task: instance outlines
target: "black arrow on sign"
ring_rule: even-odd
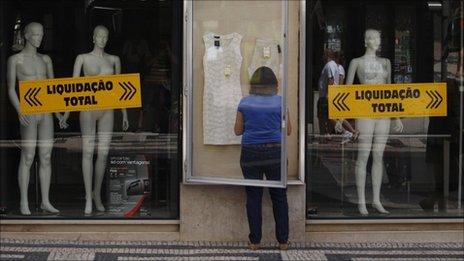
[[[28,90],[24,96],[23,99],[24,97],[24,99],[31,107],[34,106],[27,98],[29,94],[33,89],[33,88],[29,89]]]
[[[42,105],[42,104],[37,98],[38,93],[40,92],[41,88],[38,88],[38,89],[33,96],[33,98],[41,107]]]
[[[131,100],[134,96],[136,94],[137,90],[130,82],[122,82],[118,83],[120,86],[124,91],[124,92],[120,98],[119,100]]]
[[[346,105],[345,101],[349,95],[349,93],[346,93],[341,102],[342,106],[344,106],[348,112],[349,111],[350,111],[349,107]]]
[[[426,107],[428,110],[434,100],[433,96],[430,94],[428,90],[427,89],[426,93],[431,99],[431,100],[427,106]]]
[[[436,99],[435,100],[432,105],[431,108],[437,108],[435,107],[439,100],[439,99],[435,92],[433,91],[431,91],[432,96]]]
[[[124,93],[123,94],[119,99],[121,101],[122,100],[124,96],[126,96],[128,90],[127,90],[125,86],[120,83],[117,83],[121,86],[120,87],[124,89]]]
[[[432,90],[428,90],[426,91],[427,95],[431,98],[431,100],[426,107],[428,109],[437,109],[442,102],[443,100],[443,98],[438,91]]]
[[[32,107],[35,106],[42,106],[43,104],[38,100],[37,96],[41,89],[40,87],[38,88],[32,88],[28,90],[24,96],[25,101]]]
[[[341,111],[340,106],[339,108],[335,102],[341,94],[342,93],[338,93],[334,98],[332,101],[332,103],[338,111]]]
[[[443,101],[443,97],[440,95],[438,91],[434,91],[437,96],[438,96],[439,100],[435,107],[435,109],[439,107],[439,106],[442,102]]]
[[[334,98],[332,101],[332,103],[338,111],[350,111],[349,107],[346,105],[345,101],[346,99],[349,95],[349,93],[338,93]]]
[[[131,100],[134,96],[136,94],[137,90],[129,81],[128,83],[130,87],[131,87],[133,91],[131,95],[130,95],[128,99]]]

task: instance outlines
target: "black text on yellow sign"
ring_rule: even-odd
[[[443,116],[447,116],[447,106],[446,83],[417,83],[415,84],[395,84],[355,85],[333,85],[329,86],[328,96],[329,110],[329,118],[333,119],[346,118],[374,118],[397,117],[414,117]]]
[[[63,78],[41,80],[19,81],[20,109],[23,114],[30,114],[52,112],[77,111],[84,111],[108,109],[127,108],[141,107],[140,80],[139,74],[121,74],[117,75],[105,75],[85,77]]]

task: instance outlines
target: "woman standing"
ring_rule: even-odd
[[[282,97],[277,95],[278,85],[277,79],[273,71],[267,67],[259,67],[254,73],[250,81],[250,95],[243,98],[239,103],[234,130],[236,135],[242,135],[242,146],[240,163],[244,177],[248,179],[262,179],[265,174],[267,180],[280,180],[281,158],[281,146],[282,130],[281,125]],[[250,232],[249,237],[251,250],[258,250],[262,234],[262,201],[263,187],[246,186],[247,201],[246,206]],[[273,205],[273,212],[276,225],[276,236],[280,250],[288,250],[289,221],[286,188],[269,188],[270,195]],[[291,133],[290,117],[288,117],[287,136]]]

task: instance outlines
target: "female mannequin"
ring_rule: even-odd
[[[390,129],[390,118],[381,118],[377,119],[356,119],[356,127],[360,132],[358,140],[358,153],[355,170],[356,183],[358,198],[358,209],[361,215],[367,215],[368,213],[366,206],[365,195],[366,165],[372,148],[373,161],[371,174],[372,178],[373,199],[372,204],[377,211],[384,214],[390,213],[384,209],[380,201],[380,192],[382,180],[383,166],[383,154]],[[377,57],[376,53],[380,45],[380,32],[369,28],[365,33],[365,53],[363,56],[356,58],[351,61],[349,66],[346,84],[353,84],[355,75],[357,76],[361,84],[387,84],[391,83],[391,66],[390,61],[386,58]],[[396,119],[394,130],[400,132],[404,129],[400,119]]]
[[[18,170],[18,180],[20,191],[20,211],[22,215],[31,215],[28,203],[28,189],[30,174],[30,169],[34,160],[36,148],[36,143],[39,148],[39,158],[40,162],[39,175],[40,181],[42,202],[40,206],[42,210],[52,213],[60,213],[57,209],[52,206],[49,200],[49,193],[51,174],[51,166],[50,161],[53,144],[54,128],[52,114],[47,113],[32,115],[23,115],[20,110],[18,96],[15,89],[16,85],[16,80],[34,80],[54,78],[53,66],[51,58],[47,55],[41,54],[37,52],[43,37],[43,25],[33,22],[24,27],[25,48],[19,53],[9,57],[7,67],[7,78],[8,92],[10,100],[18,114],[20,125],[20,132],[22,140],[20,160]],[[61,121],[62,115],[57,113],[56,116]],[[59,125],[64,129],[67,125]]]
[[[84,111],[80,112],[80,121],[82,136],[82,168],[86,195],[85,214],[92,214],[92,198],[95,202],[97,211],[106,211],[101,201],[101,187],[105,171],[108,153],[112,135],[114,116],[113,110],[95,110],[93,111]],[[109,32],[107,28],[101,25],[99,25],[94,28],[93,37],[94,48],[91,52],[78,55],[75,61],[73,73],[73,77],[80,77],[82,71],[85,76],[121,74],[121,64],[118,56],[108,54],[104,51],[108,38]],[[98,137],[97,159],[95,165],[95,170],[94,189],[92,193],[93,159],[96,132]],[[126,109],[122,109],[123,119],[122,130],[127,130],[129,126]],[[64,124],[69,113],[64,116]]]

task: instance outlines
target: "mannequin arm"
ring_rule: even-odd
[[[403,132],[404,127],[400,118],[395,118],[394,123],[394,128],[393,126],[394,131],[399,132]],[[386,81],[387,84],[391,84],[391,64],[389,59],[385,58],[385,63],[388,74]]]
[[[68,127],[70,125],[67,122],[68,117],[69,119],[69,114],[70,114],[69,112],[65,112],[63,115],[60,113],[56,113],[56,117],[57,117],[59,121],[59,125],[61,129],[64,129]]]
[[[30,123],[30,118],[27,116],[22,114],[20,110],[19,101],[15,88],[16,76],[16,56],[14,55],[8,59],[7,66],[7,80],[8,92],[9,98],[13,106],[17,112],[20,123],[24,126],[28,126]]]
[[[121,72],[121,65],[120,58],[117,56],[113,56],[116,58],[114,58],[115,74],[120,74]]]
[[[55,78],[54,77],[53,64],[51,59],[48,55],[44,55],[43,58],[44,62],[46,63],[47,77],[49,79]]]
[[[80,77],[81,70],[83,65],[83,60],[82,55],[78,55],[76,58],[73,69],[73,77]]]
[[[78,55],[76,58],[73,69],[73,77],[80,77],[81,70],[83,65],[83,60],[82,55]],[[68,120],[70,112],[65,112],[64,114],[59,113],[55,114],[59,121],[59,125],[61,129],[64,129],[68,127],[69,125],[67,122],[67,118]]]
[[[43,59],[46,65],[46,74],[48,79],[50,79],[54,78],[53,64],[51,59],[48,55],[44,55],[42,59]],[[68,127],[67,123],[66,125],[62,125],[62,121],[63,115],[62,117],[61,113],[54,113],[55,117],[59,120],[59,124],[61,129],[67,128]]]
[[[387,73],[388,71],[387,82],[385,83],[390,84],[391,84],[391,64],[389,59],[385,58]]]
[[[401,133],[402,132],[403,132],[404,127],[402,122],[400,118],[395,118],[395,120],[393,121],[395,121],[393,129],[397,132]]]
[[[127,131],[127,130],[129,127],[129,123],[128,119],[127,110],[125,109],[121,109],[121,110],[123,117],[122,127],[123,131]]]
[[[121,109],[121,110],[123,117],[122,127],[123,131],[126,131],[129,127],[129,123],[128,119],[127,110],[125,109]],[[114,64],[115,74],[120,74],[121,72],[121,64],[120,59],[118,56],[114,56]]]
[[[355,75],[357,70],[358,63],[357,63],[356,59],[352,59],[349,65],[346,81],[347,86],[348,85],[353,84]]]

